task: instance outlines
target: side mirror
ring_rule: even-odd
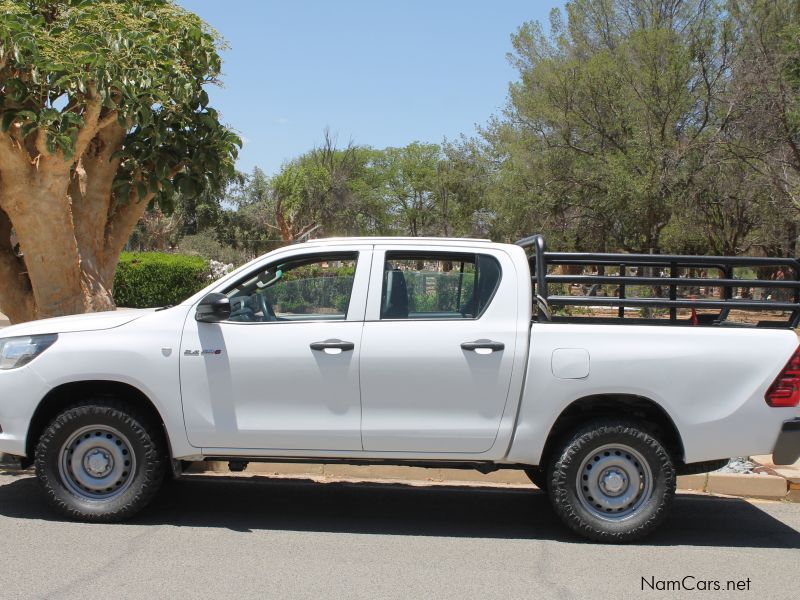
[[[222,293],[208,293],[200,302],[197,306],[195,317],[196,321],[202,322],[213,323],[223,321],[229,318],[231,313],[230,299]]]

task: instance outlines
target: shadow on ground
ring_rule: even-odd
[[[322,483],[306,480],[260,477],[242,478],[192,476],[179,481],[170,481],[152,506],[132,520],[130,524],[224,528],[235,531],[272,530],[337,532],[368,534],[552,540],[570,542],[581,541],[564,527],[552,511],[546,495],[534,489],[511,489],[450,486],[421,487],[394,483]],[[679,545],[800,549],[800,533],[754,505],[739,499],[679,494],[676,499],[671,515],[658,531],[640,544],[664,546]],[[35,478],[23,475],[0,487],[0,517],[56,521],[61,520],[46,504]]]

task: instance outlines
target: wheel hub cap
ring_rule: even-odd
[[[93,476],[98,478],[107,475],[111,470],[113,466],[113,460],[108,452],[102,449],[95,449],[85,454],[84,465],[88,473]]]
[[[639,452],[624,444],[609,444],[601,447],[586,456],[582,462],[576,478],[577,495],[580,502],[588,511],[605,520],[622,520],[632,515],[651,497],[653,489],[653,476],[648,464]]]
[[[62,481],[73,494],[87,500],[105,500],[116,497],[126,491],[133,480],[136,467],[134,454],[129,441],[121,432],[111,426],[100,425],[80,428],[65,442],[60,451],[59,470]]]
[[[600,480],[600,487],[605,493],[611,496],[616,496],[624,492],[628,484],[628,480],[624,473],[617,469],[612,468],[605,471]]]

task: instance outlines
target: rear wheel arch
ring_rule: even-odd
[[[163,439],[170,454],[172,455],[170,442],[163,417],[150,398],[139,389],[131,384],[112,380],[86,380],[62,384],[49,391],[39,403],[30,422],[26,439],[26,459],[22,460],[25,466],[32,464],[38,441],[48,424],[59,414],[72,405],[89,397],[114,399],[126,405],[154,424],[158,425],[163,435]]]
[[[677,467],[684,464],[684,446],[679,432],[673,420],[663,407],[656,402],[643,396],[628,394],[597,394],[578,398],[562,410],[551,428],[543,449],[540,465],[547,465],[552,456],[564,439],[576,430],[595,420],[611,418],[623,418],[629,421],[638,423],[660,439]]]

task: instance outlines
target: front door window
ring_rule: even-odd
[[[259,272],[249,275],[226,292],[231,302],[231,322],[251,322],[334,321],[346,319],[352,291],[356,266],[356,256],[351,254],[331,255],[291,260],[274,264]]]

